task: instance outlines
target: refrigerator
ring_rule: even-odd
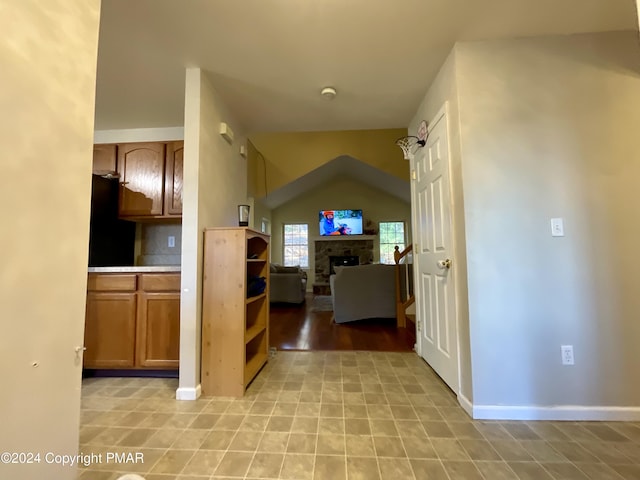
[[[119,185],[118,178],[109,178],[96,175],[92,175],[91,215],[90,222],[89,255],[89,267],[118,266],[134,266],[134,251],[136,223],[118,219],[118,191]]]

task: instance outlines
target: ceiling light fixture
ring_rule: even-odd
[[[337,94],[337,92],[335,88],[331,87],[325,87],[320,92],[323,97],[328,100],[332,100]]]

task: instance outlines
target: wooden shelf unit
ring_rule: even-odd
[[[269,317],[269,235],[243,227],[222,227],[205,229],[204,246],[202,333],[202,374],[201,383],[204,396],[243,396],[247,386],[254,378],[268,359]],[[265,277],[267,284],[265,291],[259,295],[247,297],[248,275]]]

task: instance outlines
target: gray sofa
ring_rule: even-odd
[[[333,304],[334,317],[335,323],[343,323],[357,320],[373,318],[396,318],[395,265],[374,264],[367,265],[335,267],[336,274],[330,276],[330,285]]]
[[[269,299],[270,303],[288,303],[299,304],[303,303],[305,299],[307,280],[307,274],[299,267],[286,267],[275,264],[271,264],[270,269],[270,288]]]

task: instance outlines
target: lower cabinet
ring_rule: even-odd
[[[179,342],[174,340],[179,339],[180,320],[180,293],[140,293],[138,298],[137,339],[136,344],[137,362],[139,366],[158,369],[167,368],[178,368],[179,348]]]
[[[84,353],[84,366],[90,368],[130,368],[134,366],[135,358],[136,318],[137,314],[135,293],[114,292],[88,292],[87,296],[84,345],[87,349]]]
[[[179,365],[180,295],[180,274],[141,274],[125,274],[89,273],[86,311],[84,367],[94,369],[177,369]]]

